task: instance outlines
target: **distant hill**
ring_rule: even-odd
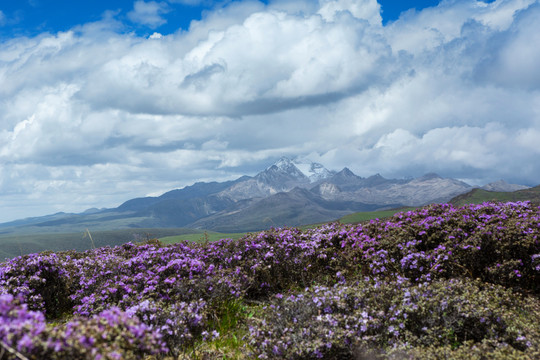
[[[60,213],[48,216],[31,218],[0,224],[0,247],[2,237],[16,235],[27,235],[59,233],[82,233],[88,228],[91,232],[125,229],[156,228],[189,228],[230,232],[240,232],[262,230],[277,226],[295,226],[335,220],[349,213],[389,209],[405,206],[417,207],[436,202],[447,202],[454,197],[472,191],[472,186],[456,179],[445,178],[433,173],[416,178],[400,179],[387,179],[379,174],[362,178],[346,167],[338,172],[326,169],[323,165],[304,159],[290,159],[283,157],[254,176],[243,176],[235,180],[224,182],[199,182],[181,189],[174,189],[159,196],[130,199],[113,209],[93,209],[77,214]],[[498,182],[486,185],[488,189],[511,190],[521,186]]]
[[[49,233],[14,235],[8,235],[0,236],[0,263],[6,259],[31,253],[37,253],[45,251],[52,251],[56,252],[73,250],[78,251],[84,251],[96,247],[115,246],[124,244],[128,242],[140,242],[150,239],[171,236],[193,234],[199,234],[199,236],[205,232],[198,230],[177,228],[161,229],[139,229],[129,229],[109,231],[96,231],[89,234],[85,232],[69,233]]]
[[[515,192],[502,192],[488,191],[480,188],[476,188],[464,194],[462,194],[450,200],[453,205],[460,206],[466,204],[479,204],[488,201],[499,201],[503,202],[514,201],[530,201],[533,203],[540,205],[540,184],[538,186],[526,189],[514,191]]]
[[[503,180],[498,180],[500,181],[493,182],[483,186],[482,188],[483,190],[501,192],[513,192],[515,191],[528,189],[530,187],[526,186],[517,184],[510,184]]]

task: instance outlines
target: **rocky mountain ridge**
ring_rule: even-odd
[[[483,189],[489,191],[508,192],[512,192],[520,190],[524,190],[530,188],[527,186],[515,184],[510,184],[505,181],[501,179],[501,180],[487,184],[481,187]]]
[[[78,214],[64,214],[21,220],[10,223],[0,224],[0,233],[20,230],[24,227],[38,229],[43,232],[82,231],[86,228],[108,228],[188,227],[220,231],[251,231],[264,229],[273,226],[296,226],[311,223],[331,221],[351,212],[379,210],[404,206],[419,206],[436,202],[445,202],[456,196],[471,191],[472,186],[456,179],[444,178],[432,173],[417,178],[405,179],[387,179],[378,174],[366,178],[356,175],[347,167],[338,172],[327,169],[321,164],[300,158],[292,160],[284,157],[254,176],[243,176],[233,181],[208,183],[202,182],[164,193],[160,196],[131,199],[112,209],[96,209]],[[524,188],[520,185],[513,185],[501,182],[485,185],[489,188],[503,189]]]

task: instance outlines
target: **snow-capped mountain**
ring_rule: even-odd
[[[400,179],[386,179],[380,174],[364,177],[356,175],[347,167],[338,172],[328,170],[323,165],[304,158],[291,159],[283,157],[254,176],[243,176],[235,180],[219,183],[200,183],[167,192],[160,196],[131,199],[114,209],[94,210],[79,214],[64,214],[27,220],[0,225],[7,232],[25,231],[25,227],[39,226],[39,232],[78,232],[90,227],[94,229],[117,229],[120,220],[130,228],[141,228],[190,227],[229,232],[251,231],[269,227],[268,218],[274,226],[294,226],[310,223],[330,221],[351,212],[410,206],[418,206],[435,202],[445,202],[472,189],[469,184],[450,178],[443,178],[436,174],[427,174],[418,178]],[[485,189],[511,190],[522,186],[499,182],[486,185]]]
[[[269,167],[264,171],[258,174],[257,176],[270,173],[274,173],[284,175],[290,178],[297,179],[300,181],[305,181],[306,178],[309,178],[302,170],[297,167],[295,163],[286,157],[282,157],[275,163]]]
[[[321,164],[312,162],[306,159],[297,159],[293,160],[283,157],[263,171],[252,177],[237,183],[230,188],[224,190],[220,195],[238,200],[257,198],[261,198],[281,192],[287,192],[297,187],[302,188],[309,188],[326,179],[332,177],[335,173],[328,170]]]
[[[298,157],[292,161],[288,160],[291,163],[305,175],[309,179],[310,183],[314,183],[331,177],[336,173],[325,168],[322,164],[314,162],[306,158],[302,158]]]

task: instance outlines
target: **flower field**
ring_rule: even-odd
[[[0,359],[252,359],[279,359],[474,358],[529,359],[540,358],[540,209],[528,203],[485,203],[457,208],[443,204],[397,214],[391,218],[357,225],[329,224],[308,230],[284,228],[248,235],[238,240],[226,239],[206,244],[182,243],[164,246],[157,241],[77,252],[47,253],[25,255],[0,264]]]

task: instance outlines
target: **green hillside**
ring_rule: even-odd
[[[0,235],[0,261],[17,256],[32,253],[37,253],[45,251],[51,251],[55,252],[71,250],[84,251],[94,247],[115,246],[130,242],[139,242],[154,238],[160,238],[168,236],[189,234],[200,237],[203,235],[203,231],[191,229],[179,228],[167,228],[161,229],[150,228],[146,229],[132,229],[101,231],[90,231],[90,236],[87,232],[69,233],[57,233],[14,235]]]
[[[182,241],[197,242],[201,243],[217,241],[223,239],[229,239],[236,240],[246,235],[246,233],[225,233],[213,232],[210,231],[206,232],[202,232],[189,234],[169,236],[159,238],[160,242],[164,244],[172,244],[177,243]]]
[[[487,191],[479,188],[471,190],[470,192],[460,195],[452,199],[450,203],[456,206],[459,206],[467,204],[478,204],[491,201],[505,202],[514,201],[530,201],[536,204],[540,204],[540,185],[529,189],[520,190],[513,192],[497,192]]]
[[[340,222],[346,224],[356,224],[361,222],[370,220],[375,219],[381,219],[390,217],[399,212],[410,211],[416,209],[415,207],[405,207],[399,208],[386,210],[367,212],[360,212],[347,215],[338,220]]]

